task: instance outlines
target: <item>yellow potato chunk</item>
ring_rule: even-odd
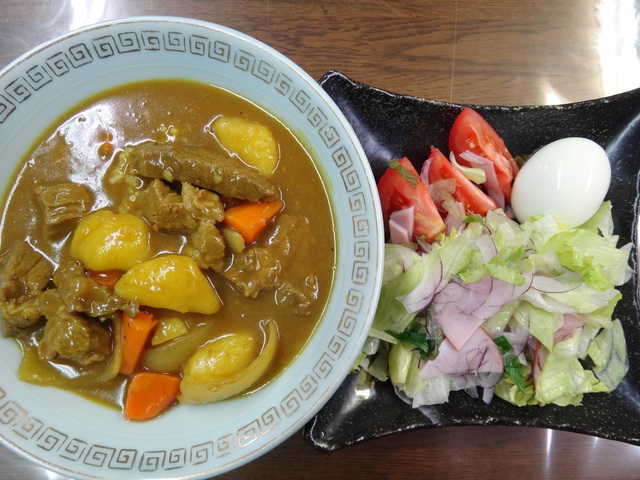
[[[71,242],[71,256],[82,263],[91,270],[99,271],[116,270],[128,270],[136,264],[148,259],[151,255],[149,228],[146,222],[141,218],[134,215],[123,213],[114,213],[108,210],[99,210],[89,214],[79,222],[73,234]]]
[[[221,303],[213,287],[192,258],[181,255],[171,254],[153,258],[136,265],[126,272],[115,285],[114,292],[129,301],[138,300],[141,305],[157,308],[165,308],[183,313],[188,312],[207,314],[213,314],[220,309]]]
[[[235,334],[223,337],[199,348],[187,363],[180,386],[181,393],[178,397],[179,402],[184,404],[213,402],[226,399],[246,391],[251,387],[265,374],[275,358],[279,343],[279,335],[277,327],[274,321],[268,320],[266,324],[261,322],[263,337],[261,349],[258,354],[255,345],[256,340],[253,336],[246,334]]]
[[[168,318],[163,318],[159,319],[150,343],[155,346],[185,335],[188,331],[187,325],[185,323],[182,319],[175,317]]]
[[[257,356],[261,347],[262,339],[257,339],[247,333],[234,333],[219,338],[200,347],[188,361],[184,369],[184,376],[193,382],[202,383],[221,380],[231,376],[250,365]]]
[[[273,134],[266,126],[240,118],[222,115],[215,118],[209,127],[220,144],[231,154],[237,155],[247,164],[256,168],[266,177],[270,177],[276,168],[279,158],[279,146]]]

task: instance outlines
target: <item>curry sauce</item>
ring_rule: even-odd
[[[259,380],[239,394],[255,391],[275,377],[296,357],[318,325],[331,288],[335,262],[335,236],[330,204],[320,176],[307,149],[284,124],[251,102],[214,86],[181,80],[155,80],[126,85],[100,94],[76,107],[40,138],[33,150],[21,164],[5,202],[0,247],[3,257],[1,277],[4,334],[16,337],[23,346],[24,360],[19,373],[22,380],[65,388],[120,406],[130,377],[121,372],[107,381],[95,381],[114,366],[114,355],[120,355],[120,317],[142,311],[153,316],[158,326],[179,324],[182,332],[163,340],[147,340],[136,371],[152,371],[144,359],[206,327],[207,336],[182,349],[188,353],[219,338],[246,332],[261,343],[261,323],[272,321],[277,325],[278,344],[274,359]],[[203,275],[219,302],[218,311],[206,313],[150,304],[122,287],[105,286],[88,264],[92,255],[80,258],[70,246],[84,219],[99,211],[139,217],[144,223],[146,253],[139,259],[126,251],[123,256],[135,265],[115,268],[118,282],[149,258],[187,257],[197,268],[194,274]],[[276,146],[277,160],[265,175],[222,142],[211,125],[220,117],[242,120],[268,131]],[[238,205],[272,200],[275,196],[281,209],[266,223],[255,241],[237,243],[240,234],[224,222],[225,211]],[[60,344],[63,330],[96,331],[109,338],[106,352],[95,349],[79,354]],[[251,176],[267,184],[270,198],[242,198],[242,188],[225,189],[229,182],[243,182]],[[25,280],[33,273],[27,269],[20,275],[6,270],[13,264],[51,267],[37,288]],[[190,282],[178,282],[149,285],[149,290],[163,288],[161,297],[176,298],[189,294]],[[45,313],[60,304],[70,308],[66,319],[56,331]],[[99,292],[98,297],[76,299],[59,285],[66,278],[77,290]],[[178,362],[162,373],[184,376],[184,362]],[[10,259],[19,244],[31,262]],[[223,170],[233,163],[237,169],[230,176],[209,166],[217,161]],[[197,156],[205,169],[190,175],[178,172],[194,169]],[[117,254],[110,250],[105,257],[107,266]],[[178,211],[183,220],[166,219]],[[216,252],[203,251],[214,243]],[[96,298],[104,298],[105,305],[98,305]],[[217,187],[215,181],[223,181],[225,187]],[[147,168],[153,162],[161,167]]]

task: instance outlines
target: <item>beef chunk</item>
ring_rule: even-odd
[[[36,192],[41,203],[44,209],[45,219],[46,226],[55,226],[81,218],[89,211],[92,203],[92,199],[90,193],[83,185],[67,182],[49,186],[41,186],[36,188]]]
[[[311,305],[318,299],[318,285],[317,278],[312,275],[306,279],[304,284],[296,286],[289,282],[283,282],[278,288],[276,292],[276,301],[279,306],[285,306],[297,314],[302,315],[309,315]]]
[[[224,269],[225,261],[225,244],[224,239],[215,224],[210,221],[202,221],[196,231],[190,236],[190,244],[185,251],[189,255],[197,262],[199,267],[203,269],[211,269],[220,272]]]
[[[255,298],[263,290],[273,289],[276,283],[277,277],[281,269],[281,263],[277,256],[269,249],[262,247],[254,247],[235,257],[234,261],[230,269],[225,272],[225,277],[231,281],[235,286],[241,290],[245,297],[250,297]]]
[[[97,320],[86,318],[78,314],[70,313],[65,310],[65,303],[56,289],[51,289],[43,293],[40,298],[41,308],[47,317],[43,335],[38,344],[38,353],[41,359],[47,361],[59,357],[71,360],[81,365],[87,365],[91,363],[101,361],[111,355],[111,332]]]
[[[224,206],[219,196],[213,192],[205,189],[198,188],[186,182],[182,184],[181,197],[186,210],[197,220],[210,221],[217,223],[221,222],[224,218]]]
[[[276,199],[278,192],[277,188],[255,169],[248,166],[235,157],[220,154],[207,148],[194,146],[180,146],[172,144],[158,144],[147,142],[127,148],[124,153],[134,169],[142,176],[170,181],[188,182],[194,185],[214,191],[225,197],[257,201],[263,199]]]
[[[53,277],[53,281],[56,287],[57,293],[64,304],[65,309],[70,312],[80,312],[92,317],[103,317],[111,315],[120,310],[135,316],[137,307],[128,303],[122,298],[114,294],[106,287],[100,284],[88,275],[84,268],[79,262],[72,261],[59,266]]]
[[[279,274],[283,270],[283,265],[290,253],[290,236],[305,231],[306,219],[290,215],[279,215],[278,222],[265,245],[255,246],[235,256],[231,267],[224,272],[224,276],[243,292],[246,297],[255,297],[263,290],[274,290],[280,286]]]
[[[3,323],[3,336],[12,336],[17,334],[22,330],[33,325],[39,321],[42,316],[38,307],[38,297],[36,296],[20,302],[15,300],[9,300],[2,305]]]
[[[23,328],[32,325],[38,321],[41,316],[34,301],[37,297],[47,286],[51,279],[53,271],[53,265],[41,254],[26,242],[18,242],[10,248],[0,261],[0,303],[2,307],[4,327],[3,331],[4,335],[12,335],[16,328]]]
[[[141,213],[156,231],[161,230],[169,231],[174,230],[193,230],[197,228],[197,223],[191,214],[187,211],[180,195],[172,190],[160,180],[154,179],[150,184],[142,193],[139,204]]]
[[[16,242],[1,259],[0,268],[0,301],[4,302],[9,299],[20,299],[31,296],[44,290],[49,282],[53,271],[53,266],[45,257],[26,242]]]

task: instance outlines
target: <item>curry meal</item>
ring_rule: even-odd
[[[176,403],[207,403],[253,392],[269,382],[290,364],[316,329],[331,288],[335,263],[335,237],[329,201],[320,176],[307,150],[285,125],[254,104],[227,91],[209,85],[180,80],[153,80],[117,87],[75,107],[37,141],[32,152],[21,163],[5,199],[0,236],[0,295],[3,335],[15,338],[23,351],[18,377],[25,382],[68,389],[121,409],[128,420],[152,419]]]

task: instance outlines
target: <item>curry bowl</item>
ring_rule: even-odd
[[[375,182],[365,154],[351,126],[327,93],[301,69],[270,47],[239,32],[220,26],[195,20],[170,17],[140,17],[102,23],[66,34],[25,54],[0,72],[0,171],[4,180],[4,199],[14,198],[29,181],[15,184],[16,175],[27,168],[23,162],[44,139],[56,137],[54,127],[72,118],[78,137],[62,146],[81,153],[84,133],[91,134],[91,116],[77,113],[108,91],[126,92],[131,84],[147,95],[155,94],[144,86],[165,82],[161,95],[111,111],[107,107],[100,112],[141,121],[158,105],[171,104],[176,116],[196,118],[199,101],[181,109],[179,89],[197,85],[245,100],[247,109],[273,119],[285,135],[291,135],[298,150],[307,152],[328,204],[329,222],[324,234],[335,241],[329,249],[313,253],[330,259],[325,300],[310,332],[280,371],[256,391],[213,403],[177,405],[148,422],[125,420],[120,410],[63,389],[36,385],[18,379],[23,352],[12,338],[0,338],[0,440],[14,451],[58,473],[75,478],[207,478],[229,471],[263,454],[300,429],[327,402],[351,369],[365,340],[375,309],[380,285],[384,236]],[[2,229],[38,222],[27,206],[3,214]],[[77,169],[66,184],[94,184],[102,171],[100,165]],[[293,168],[291,185],[275,189],[285,198],[292,191],[306,189],[312,180]],[[107,150],[102,161],[108,163],[118,157],[109,148],[120,148],[109,132],[100,140]],[[53,166],[29,162],[41,180],[58,175]],[[176,131],[188,130],[188,120],[178,128],[169,121],[162,123],[164,140],[171,141]],[[195,287],[185,280],[161,300],[177,297]],[[46,252],[46,241],[35,230],[26,242]],[[296,270],[313,269],[313,254],[306,250],[306,256],[294,266]],[[158,182],[179,183],[181,178],[167,177],[168,167]],[[202,105],[216,104],[203,89]],[[102,208],[110,202],[101,201],[90,208]],[[300,244],[316,245],[311,237]],[[295,159],[280,159],[282,166]],[[269,313],[277,323],[278,312]]]

